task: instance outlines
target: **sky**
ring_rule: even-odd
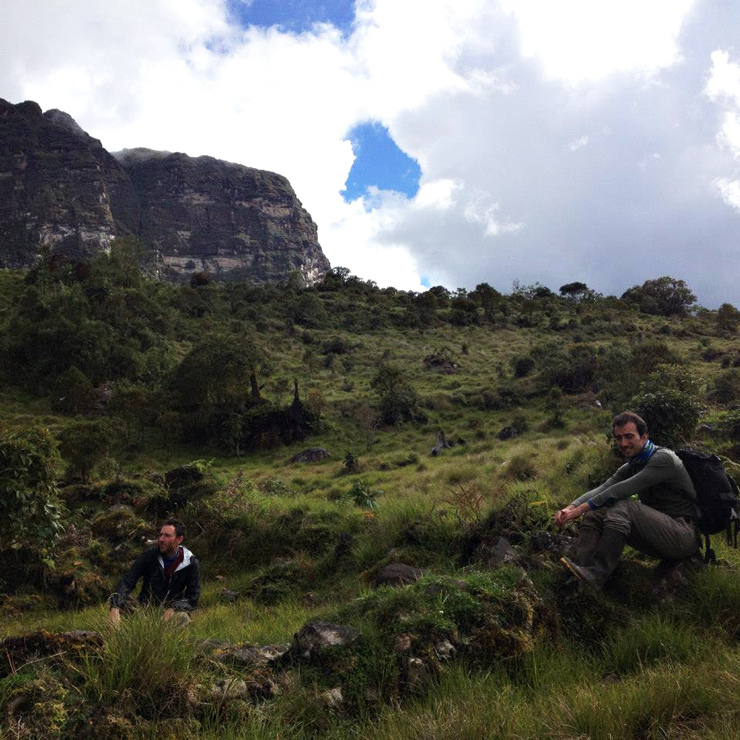
[[[15,103],[28,100],[67,112],[110,151],[138,147],[207,155],[284,174],[317,224],[321,246],[331,263],[379,285],[417,291],[433,285],[471,289],[483,281],[506,293],[518,284],[540,283],[554,289],[577,280],[606,295],[619,295],[631,286],[665,275],[685,280],[706,308],[740,301],[740,11],[735,0],[181,0],[0,0],[0,97]]]

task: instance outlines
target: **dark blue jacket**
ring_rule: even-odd
[[[148,604],[152,603],[159,604],[178,611],[190,611],[197,606],[200,594],[200,577],[198,560],[188,549],[183,547],[183,561],[168,580],[165,575],[164,566],[158,547],[154,546],[148,549],[136,559],[127,573],[122,576],[114,593],[111,598],[111,607],[123,608],[127,599],[134,590],[139,579],[143,579],[139,599],[141,603]]]

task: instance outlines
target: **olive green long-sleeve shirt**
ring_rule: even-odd
[[[593,508],[607,506],[617,500],[636,495],[642,503],[673,517],[698,517],[697,496],[692,482],[683,464],[674,452],[666,448],[656,447],[655,452],[645,465],[624,463],[605,483],[575,499],[571,505],[578,506],[587,502]]]

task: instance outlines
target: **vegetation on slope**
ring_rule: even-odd
[[[94,629],[103,641],[5,661],[0,672],[0,695],[7,737],[309,737],[682,737],[729,738],[740,707],[737,674],[740,594],[732,570],[713,567],[678,589],[673,602],[653,599],[649,560],[627,557],[603,598],[572,590],[556,561],[566,542],[552,526],[552,512],[608,475],[618,463],[608,440],[610,413],[630,406],[647,416],[656,443],[697,445],[721,454],[732,471],[740,460],[738,313],[729,303],[716,312],[698,308],[687,285],[668,277],[630,288],[621,298],[599,296],[582,283],[569,283],[556,294],[543,286],[517,286],[505,296],[483,283],[473,291],[433,288],[422,295],[379,288],[338,268],[310,289],[291,279],[278,286],[218,285],[197,274],[189,286],[166,285],[145,277],[135,243],[120,242],[111,254],[84,265],[48,258],[27,274],[0,272],[0,454],[5,475],[0,502],[4,569],[0,576],[0,630],[9,637],[38,630]],[[105,626],[105,598],[160,519],[172,513],[186,521],[188,543],[204,565],[203,605],[187,632],[163,630],[156,614],[144,612],[113,633]],[[289,644],[305,624],[318,620],[351,626],[361,635],[346,648],[306,657],[294,647],[269,664],[246,666],[225,658],[241,645]],[[423,579],[402,589],[373,585],[389,563],[419,568]],[[325,448],[331,455],[306,464],[289,460],[308,446]],[[502,536],[514,547],[503,567],[497,555]],[[720,555],[733,564],[737,554],[719,544]]]

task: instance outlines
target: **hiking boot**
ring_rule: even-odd
[[[621,555],[626,542],[626,535],[614,529],[605,528],[592,557],[591,565],[587,566],[580,565],[564,556],[561,561],[570,572],[595,590],[601,590],[605,582],[616,566]]]
[[[601,538],[601,531],[590,527],[583,527],[580,531],[575,546],[575,552],[572,561],[578,565],[583,566],[591,565],[592,558],[595,552]]]

